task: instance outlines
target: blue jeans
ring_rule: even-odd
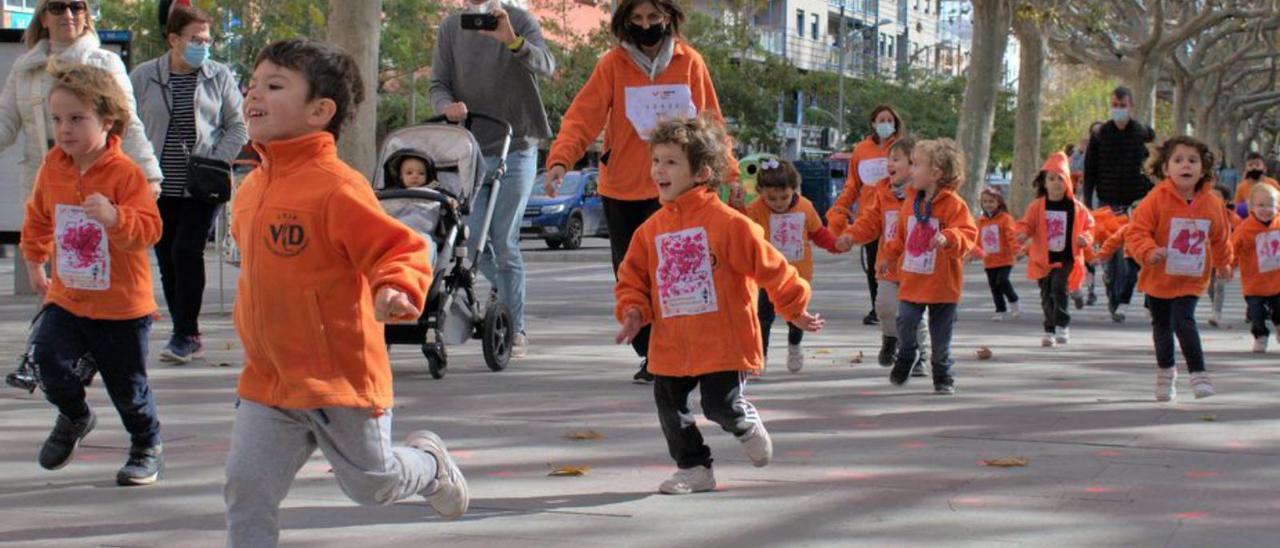
[[[477,189],[471,213],[468,222],[472,239],[470,246],[481,272],[498,291],[498,297],[510,311],[516,332],[524,332],[525,277],[523,261],[519,246],[520,224],[531,193],[537,170],[537,150],[535,146],[522,150],[510,152],[506,160],[507,170],[501,179],[501,187],[497,196],[490,228],[489,244],[482,255],[475,251],[476,243],[484,218],[484,213],[489,206],[491,187],[487,184]],[[495,168],[499,159],[495,157],[486,157],[485,161],[489,170]]]
[[[1194,316],[1199,297],[1189,296],[1166,299],[1148,296],[1148,305],[1152,318],[1153,335],[1157,364],[1162,369],[1170,369],[1175,367],[1175,353],[1174,340],[1175,336],[1184,356],[1190,373],[1205,372],[1204,354]]]
[[[148,383],[145,368],[151,322],[150,315],[130,320],[96,320],[77,316],[56,305],[48,305],[33,336],[34,358],[39,367],[46,399],[58,408],[59,412],[74,421],[90,414],[83,383],[73,370],[77,360],[87,351],[97,363],[99,375],[135,446],[154,446],[160,443],[160,429],[155,402]]]
[[[951,357],[950,346],[958,308],[956,303],[936,304],[920,304],[900,300],[897,319],[898,335],[898,352],[896,369],[905,368],[909,370],[916,360],[919,343],[917,331],[927,308],[929,334],[932,345],[931,363],[934,386],[952,385],[954,380],[950,373],[954,362]]]

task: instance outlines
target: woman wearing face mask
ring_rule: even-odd
[[[906,126],[897,112],[891,105],[880,105],[874,108],[869,118],[870,133],[854,147],[851,156],[845,186],[826,215],[830,231],[837,234],[842,233],[854,219],[853,206],[865,207],[863,200],[874,200],[876,195],[875,185],[887,177],[887,165],[890,147],[902,136],[906,134]],[[878,288],[875,269],[878,240],[863,246],[863,267],[870,288],[871,302],[875,302]],[[878,325],[879,320],[873,307],[863,321],[867,325]]]
[[[28,51],[14,62],[0,97],[0,152],[12,145],[21,134],[24,138],[22,182],[24,200],[30,195],[36,174],[53,141],[47,98],[53,82],[49,70],[51,66],[83,64],[105,69],[112,74],[131,100],[134,94],[125,67],[118,54],[102,48],[94,26],[88,3],[82,0],[40,0],[22,39]],[[157,193],[161,176],[160,168],[130,101],[131,118],[122,140],[122,150],[140,166]]]
[[[568,169],[573,168],[603,129],[605,136],[601,158],[599,191],[603,198],[604,214],[610,237],[615,274],[628,249],[634,231],[659,208],[658,189],[651,176],[648,135],[660,119],[674,116],[693,117],[706,110],[720,118],[718,100],[708,69],[700,54],[682,39],[679,29],[685,21],[685,12],[675,0],[621,0],[609,26],[619,44],[603,56],[563,118],[558,136],[549,152],[544,186],[552,197]],[[647,371],[648,333],[647,325],[631,342],[642,363],[634,378],[637,383],[653,382]],[[729,151],[729,171],[723,180],[734,184],[738,179],[737,162]]]
[[[174,323],[174,332],[160,358],[181,365],[201,355],[202,347],[197,319],[201,308],[205,282],[204,248],[217,206],[192,197],[186,190],[188,157],[192,155],[233,160],[248,139],[241,108],[242,99],[235,76],[227,66],[210,59],[212,17],[198,9],[182,6],[173,9],[166,22],[165,36],[171,49],[167,53],[136,68],[131,75],[143,124],[164,176],[159,206],[163,221],[163,235],[155,248],[167,306]]]

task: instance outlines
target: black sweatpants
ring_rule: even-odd
[[[689,397],[693,390],[700,387],[703,415],[737,437],[748,433],[761,420],[755,408],[744,396],[747,372],[737,371],[726,371],[691,377],[676,377],[655,375],[654,390],[659,419],[671,456],[682,470],[699,466],[712,466],[711,449],[705,444],[689,405]]]

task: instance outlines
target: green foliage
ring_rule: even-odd
[[[1114,80],[1103,78],[1088,78],[1078,85],[1073,86],[1060,97],[1048,100],[1048,104],[1042,109],[1041,157],[1047,157],[1051,152],[1062,150],[1067,144],[1075,144],[1086,135],[1092,122],[1109,120],[1109,109],[1108,98],[1117,84]]]

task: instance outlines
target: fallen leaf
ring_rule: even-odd
[[[833,352],[829,349],[820,349],[815,351],[814,350],[814,355],[829,355]]]
[[[864,357],[864,353],[860,350],[857,355],[853,357],[849,360],[849,363],[854,364],[859,364],[863,363]]]
[[[589,465],[575,466],[571,465],[569,466],[562,466],[551,471],[548,475],[555,477],[577,477],[586,475],[589,471],[591,467]]]
[[[975,353],[976,357],[981,360],[987,360],[993,358],[993,352],[987,347],[983,346],[978,349]]]
[[[1217,420],[1216,415],[1204,415],[1200,417],[1201,422],[1202,421],[1209,422],[1216,422]]]
[[[569,439],[578,441],[597,440],[602,439],[605,437],[596,431],[592,430],[583,430],[570,432],[565,436]]]
[[[1029,459],[1025,457],[1003,457],[1005,458],[985,459],[982,461],[983,465],[991,467],[1011,468],[1012,467],[1026,467],[1029,463]]]

